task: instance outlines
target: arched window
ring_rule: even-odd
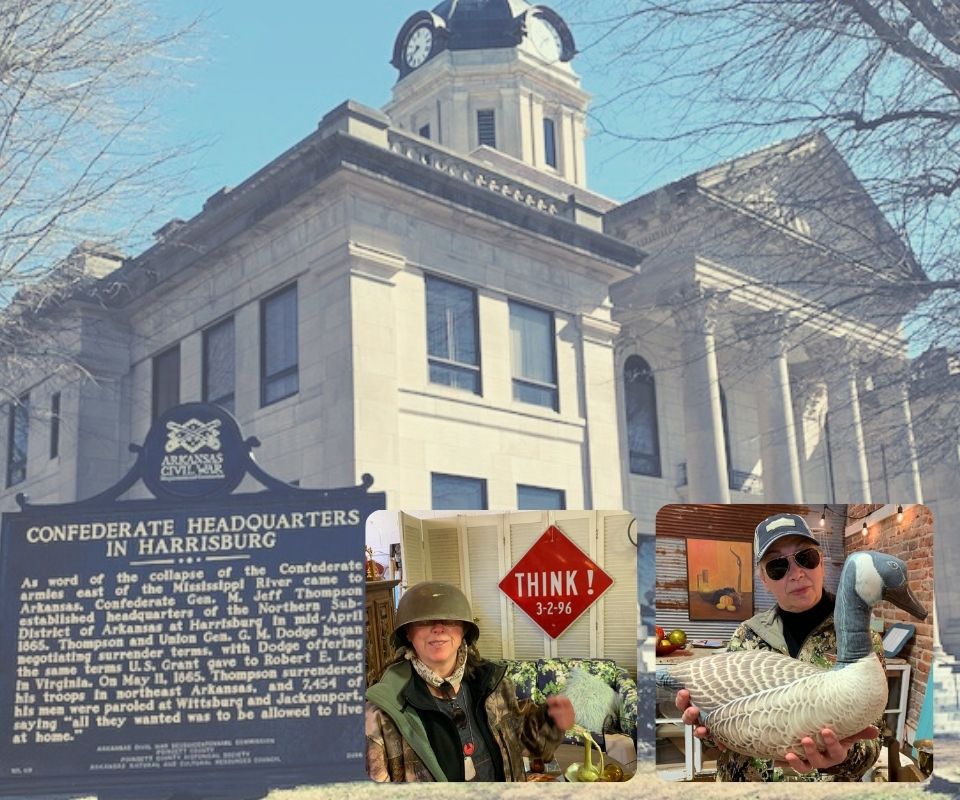
[[[639,355],[632,355],[625,361],[624,370],[625,400],[630,469],[630,473],[658,477],[662,476],[661,469],[655,384],[653,373],[648,363]]]

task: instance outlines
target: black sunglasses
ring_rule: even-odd
[[[797,565],[806,570],[813,570],[821,564],[821,554],[818,549],[810,547],[789,555],[772,559],[764,564],[764,569],[768,577],[772,580],[777,581],[785,577],[789,570],[789,559],[792,558]]]

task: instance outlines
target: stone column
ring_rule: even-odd
[[[797,437],[787,355],[789,347],[787,338],[788,320],[783,314],[771,314],[765,321],[764,327],[752,337],[752,343],[758,346],[760,363],[757,400],[759,418],[764,497],[767,502],[788,503],[801,503],[803,496]]]
[[[575,140],[576,142],[576,123],[574,111],[566,110],[557,115],[557,126],[556,135],[557,141],[558,171],[568,182],[575,183],[577,174]]]
[[[469,94],[464,91],[455,90],[452,94],[451,111],[446,120],[442,121],[446,132],[445,139],[445,146],[459,153],[469,153],[474,146],[472,137],[476,124],[475,114],[470,107],[468,100]]]
[[[304,482],[308,485],[330,486],[347,485],[367,471],[374,476],[377,486],[403,494],[410,485],[404,479],[400,441],[398,404],[399,362],[398,282],[406,263],[404,256],[357,241],[349,241],[314,263],[312,271],[304,278],[301,308],[305,310],[301,324],[302,336],[301,403],[296,410],[303,450]]]
[[[717,302],[715,295],[698,284],[679,295],[675,303],[674,318],[682,336],[684,410],[686,466],[690,503],[730,503],[728,466],[726,460],[715,343],[716,308]]]
[[[524,157],[522,145],[522,137],[518,90],[511,88],[507,88],[499,90],[499,102],[495,110],[497,132],[496,149],[522,161]]]
[[[614,354],[614,342],[620,330],[620,325],[604,317],[581,313],[579,319],[581,361],[579,387],[583,412],[586,421],[584,455],[584,507],[617,509],[625,507],[622,479],[623,460],[621,456],[621,439],[617,421],[616,372]]]
[[[574,174],[565,176],[568,180],[580,186],[586,186],[586,159],[585,150],[586,128],[586,115],[579,111],[574,114],[573,139],[569,144],[574,153]]]
[[[827,410],[827,388],[821,374],[811,370],[812,364],[808,360],[802,369],[795,368],[791,374],[791,392],[794,402],[794,416],[802,485],[804,494],[803,501],[807,503],[829,503],[834,501],[833,478],[828,460],[829,446],[826,438],[825,421]]]
[[[142,396],[142,405],[137,406],[130,402],[132,387],[130,380],[132,362],[130,343],[135,337],[126,323],[108,316],[104,310],[83,306],[65,319],[62,331],[79,332],[77,351],[69,351],[89,373],[89,378],[66,384],[62,389],[61,412],[60,470],[57,478],[59,497],[47,497],[51,501],[69,502],[93,496],[120,480],[133,461],[125,445],[129,442],[141,443],[150,422],[150,392]],[[31,487],[36,502],[46,489]],[[131,419],[135,417],[141,427],[131,433]],[[135,416],[131,408],[140,411]]]
[[[913,428],[912,415],[909,399],[908,378],[902,365],[888,362],[878,373],[875,380],[880,403],[887,475],[890,496],[883,499],[891,503],[923,503],[918,454]]]
[[[542,167],[544,162],[543,132],[542,134],[544,112],[542,99],[531,94],[526,99],[528,109],[527,114],[521,114],[521,124],[524,130],[523,160],[537,167]]]
[[[829,429],[838,503],[871,503],[870,483],[859,397],[858,378],[858,349],[841,342],[836,342],[823,349],[822,361],[828,388]]]

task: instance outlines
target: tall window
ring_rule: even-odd
[[[298,338],[297,287],[295,283],[261,301],[261,405],[265,406],[295,394],[299,389],[298,364]]]
[[[217,404],[232,413],[235,409],[235,338],[233,317],[230,317],[205,330],[203,334],[203,401]]]
[[[50,459],[58,457],[59,451],[60,418],[61,410],[61,392],[54,392],[51,397],[50,422]]]
[[[653,373],[648,363],[639,355],[632,355],[626,359],[624,367],[624,389],[630,472],[636,474],[657,477],[661,477],[661,466],[655,384]]]
[[[167,410],[179,403],[180,391],[180,348],[179,343],[154,357],[152,365],[152,418],[156,419]]]
[[[7,464],[6,475],[6,486],[11,487],[26,480],[28,441],[29,407],[29,394],[23,394],[17,401],[9,405]]]
[[[556,168],[557,164],[557,155],[556,140],[555,123],[553,119],[544,117],[543,121],[544,139],[544,153],[545,163],[549,166]]]
[[[493,109],[482,109],[477,111],[477,137],[479,145],[486,145],[492,148],[496,148],[496,136],[495,113]]]
[[[468,390],[479,395],[481,391],[477,303],[476,292],[470,288],[428,276],[426,280],[427,330],[429,377],[431,382]]]
[[[513,398],[519,401],[543,406],[558,410],[558,390],[556,372],[556,359],[553,315],[549,312],[522,303],[511,301],[509,305],[510,311],[510,331],[513,384]]]
[[[487,510],[487,497],[486,480],[438,473],[431,473],[432,508],[436,510]]]
[[[517,510],[564,510],[566,506],[564,491],[555,489],[526,485],[517,485]]]

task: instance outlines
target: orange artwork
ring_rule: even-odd
[[[689,619],[699,621],[724,621],[737,622],[745,620],[753,615],[753,564],[752,543],[748,541],[687,538],[686,539]]]

